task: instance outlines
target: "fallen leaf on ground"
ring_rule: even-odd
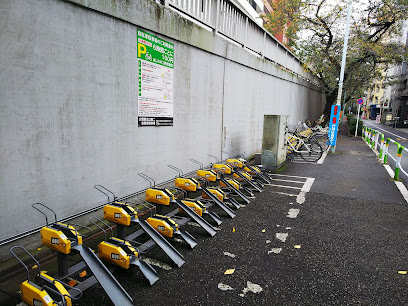
[[[235,271],[235,269],[227,269],[224,273],[225,275],[229,275],[234,273]]]

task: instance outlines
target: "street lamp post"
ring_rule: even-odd
[[[344,39],[344,44],[343,48],[342,61],[341,68],[339,85],[337,98],[336,105],[341,105],[341,98],[343,85],[344,75],[345,65],[347,52],[350,23],[350,17],[352,9],[352,0],[349,0],[348,4],[348,8],[346,25]],[[332,146],[332,153],[335,153],[335,150],[336,146]],[[338,133],[338,131],[335,132]]]

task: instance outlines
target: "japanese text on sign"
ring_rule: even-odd
[[[329,139],[329,143],[331,146],[335,146],[336,145],[337,133],[339,123],[340,111],[340,106],[338,105],[332,105],[330,119],[329,131],[328,133]]]
[[[138,30],[137,45],[138,69],[139,86],[138,91],[138,126],[158,126],[173,125],[173,83],[174,61],[174,45],[141,30]]]

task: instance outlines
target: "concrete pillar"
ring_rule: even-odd
[[[285,129],[287,125],[287,116],[283,115],[264,115],[263,134],[262,149],[261,162],[264,167],[273,169],[274,168],[278,168],[285,162],[286,156],[286,152],[284,140]]]

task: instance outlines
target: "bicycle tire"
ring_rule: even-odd
[[[307,162],[314,162],[318,161],[321,157],[323,153],[323,150],[321,146],[318,142],[312,141],[304,144],[310,145],[310,150],[307,146],[303,145],[300,149],[299,156],[300,154],[301,158]]]
[[[328,135],[324,134],[314,134],[311,139],[312,141],[316,141],[321,145],[323,152],[327,150],[329,147],[329,139]]]

